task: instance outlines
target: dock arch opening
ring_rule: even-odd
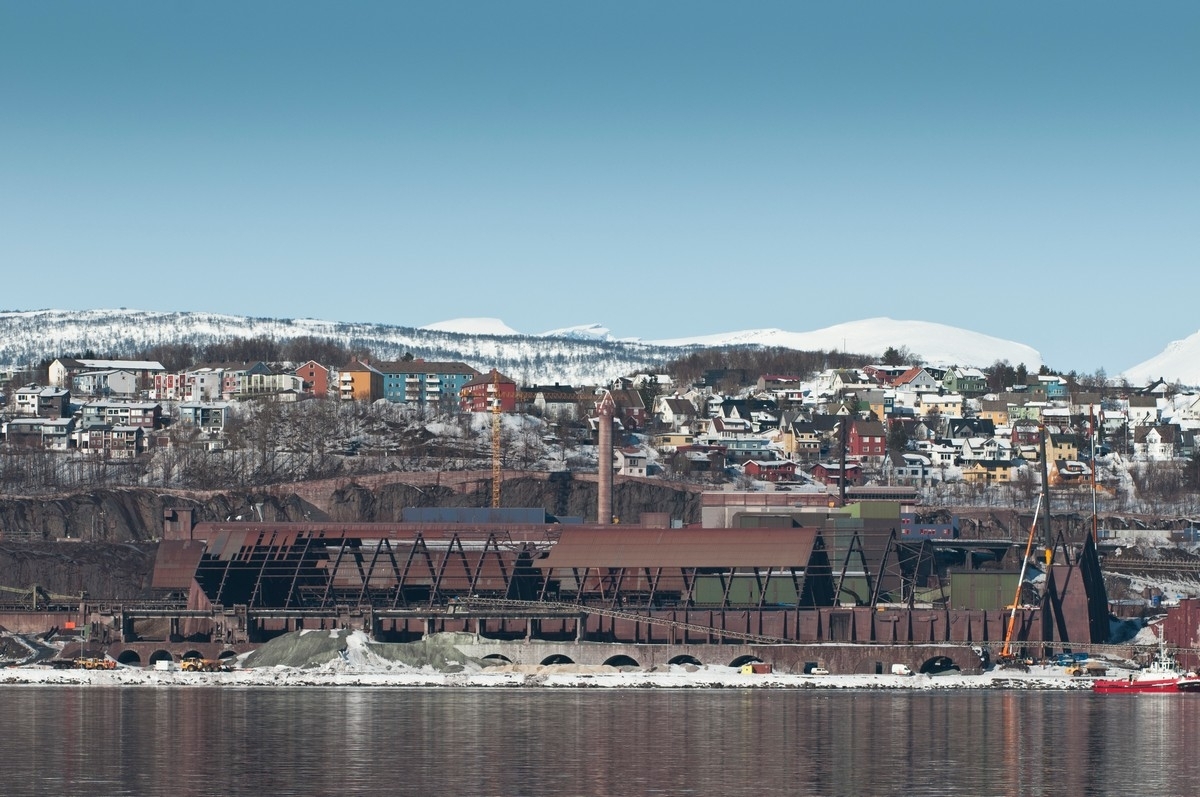
[[[117,657],[118,664],[130,666],[142,666],[142,661],[140,656],[135,650],[123,650]]]
[[[694,656],[687,654],[682,654],[671,658],[668,662],[669,665],[684,665],[703,666],[701,661]]]
[[[150,666],[154,666],[158,661],[174,661],[172,654],[168,651],[159,649],[151,654],[148,662]]]
[[[485,665],[496,666],[512,664],[512,660],[501,654],[494,654],[496,653],[487,655],[481,658]]]
[[[574,664],[575,662],[569,657],[563,654],[554,654],[547,657],[540,662],[542,666],[560,664]]]
[[[617,655],[607,658],[603,663],[604,665],[619,668],[637,668],[641,665],[634,659],[627,655]]]
[[[934,675],[947,672],[955,672],[961,669],[957,663],[952,659],[946,656],[936,656],[923,662],[919,669],[919,673]]]

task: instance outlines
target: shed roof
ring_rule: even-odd
[[[653,567],[806,568],[809,562],[820,530],[813,528],[702,529],[657,529],[612,527],[605,529],[563,529],[560,539],[539,564],[544,568],[622,567],[626,568]]]

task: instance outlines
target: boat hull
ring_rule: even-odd
[[[1180,691],[1180,679],[1176,677],[1166,678],[1138,678],[1134,677],[1126,679],[1099,679],[1093,683],[1093,691],[1097,693],[1113,694],[1118,693],[1176,693]],[[1200,691],[1200,682],[1197,682],[1195,691]]]

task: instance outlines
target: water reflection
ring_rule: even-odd
[[[896,693],[821,691],[515,690],[287,689],[3,687],[0,696],[8,722],[6,794],[204,795],[431,794],[510,795],[543,794],[900,795],[1187,794],[1200,775],[1192,751],[1192,715],[1200,706],[1200,696],[1097,696],[1077,693],[995,692]]]

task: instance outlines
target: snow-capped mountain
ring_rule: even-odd
[[[1119,375],[1133,384],[1149,384],[1161,378],[1169,382],[1192,386],[1200,385],[1200,330],[1184,339],[1170,342],[1162,352],[1141,363],[1127,369]]]
[[[509,336],[522,334],[505,324],[501,319],[481,317],[479,318],[461,318],[448,320],[427,325],[418,328],[418,330],[456,333],[466,335],[476,335]]]
[[[657,341],[614,338],[608,329],[596,323],[531,335],[518,333],[498,319],[455,319],[419,328],[382,324],[337,322],[312,319],[276,319],[193,312],[165,312],[122,309],[116,310],[0,312],[0,364],[26,366],[57,357],[87,351],[110,357],[127,356],[159,346],[186,342],[198,347],[235,338],[263,337],[280,340],[309,336],[367,349],[380,359],[395,360],[408,353],[429,360],[460,360],[482,370],[495,367],[523,382],[597,383],[641,371],[657,371],[685,348],[727,346],[772,346],[812,351],[841,351],[880,356],[888,347],[905,348],[930,363],[987,366],[1001,359],[1035,370],[1041,363],[1040,354],[1029,346],[939,324],[881,319],[858,321],[802,334],[773,329]]]
[[[1043,363],[1038,351],[1026,345],[932,322],[875,318],[840,324],[809,332],[790,332],[778,329],[762,329],[699,337],[652,341],[653,345],[666,346],[688,345],[697,346],[761,345],[811,351],[843,351],[881,356],[889,347],[906,348],[929,364],[988,366],[999,360],[1006,360],[1013,365],[1024,363],[1029,370],[1036,371]]]

